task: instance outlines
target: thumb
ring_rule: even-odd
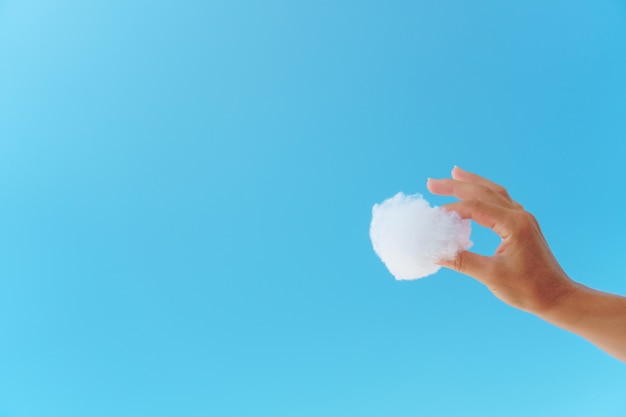
[[[437,263],[440,265],[458,272],[472,277],[483,283],[485,283],[487,272],[491,258],[468,251],[462,251],[457,254],[456,259],[446,260],[441,260]]]

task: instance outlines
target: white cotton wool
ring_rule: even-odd
[[[457,213],[437,207],[430,207],[429,203],[419,194],[406,196],[401,192],[393,197],[375,205],[372,210],[373,214],[370,230],[370,236],[374,250],[397,280],[408,280],[421,278],[436,273],[440,268],[436,261],[454,259],[459,251],[467,249],[473,244],[469,239],[471,231],[470,221],[462,219]]]

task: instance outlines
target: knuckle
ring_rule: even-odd
[[[507,197],[509,196],[507,191],[504,187],[499,185],[495,185],[493,188],[493,191],[496,192],[496,193],[504,196]]]
[[[492,189],[495,193],[503,197],[507,200],[511,201],[514,205],[518,206],[518,203],[514,202],[511,197],[507,189],[504,187],[496,184]]]
[[[455,270],[462,273],[465,271],[465,265],[463,253],[459,253],[453,262]]]
[[[532,234],[536,230],[538,223],[534,216],[530,213],[525,211],[519,211],[514,214],[514,221],[517,234],[522,235],[522,236]]]
[[[481,201],[480,200],[476,198],[472,198],[472,199],[466,201],[467,206],[471,209],[476,209],[480,207],[481,203]]]
[[[481,190],[481,194],[484,195],[492,195],[497,192],[491,187],[484,185],[480,185],[477,187]]]

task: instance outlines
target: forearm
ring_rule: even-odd
[[[574,289],[567,296],[560,299],[558,305],[547,311],[535,314],[541,318],[557,326],[574,333],[586,339],[606,352],[626,363],[626,298],[592,289],[576,283]]]

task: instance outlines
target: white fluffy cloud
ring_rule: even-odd
[[[374,250],[397,280],[407,280],[421,278],[435,273],[441,268],[436,262],[445,259],[454,259],[458,252],[469,248],[473,244],[469,239],[471,231],[470,221],[461,219],[457,213],[447,211],[438,207],[433,207],[419,194],[406,196],[401,192],[393,197],[375,205],[372,210],[373,214],[370,230],[370,236]]]

